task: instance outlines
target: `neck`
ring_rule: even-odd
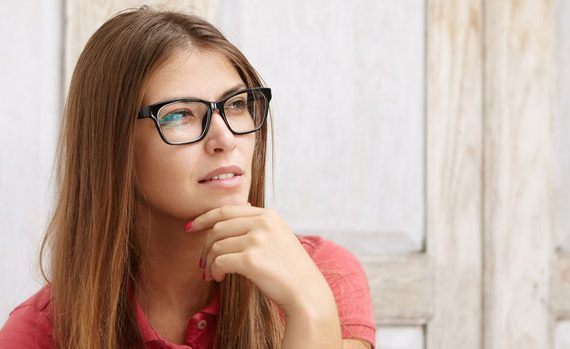
[[[159,314],[167,312],[175,312],[181,315],[189,317],[206,305],[213,294],[212,282],[207,282],[201,279],[202,271],[198,264],[205,235],[198,233],[191,233],[185,232],[183,227],[185,222],[178,220],[150,213],[150,219],[143,219],[137,228],[146,233],[141,234],[147,240],[143,242],[143,255],[140,268],[140,283],[142,287],[136,290],[136,296],[139,303],[149,318],[154,314]]]

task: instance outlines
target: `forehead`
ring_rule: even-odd
[[[190,48],[177,50],[160,65],[151,75],[144,90],[143,105],[147,105],[170,99],[189,97],[194,97],[212,101],[217,100],[223,96],[225,92],[240,85],[245,85],[235,68],[225,56],[217,52]]]

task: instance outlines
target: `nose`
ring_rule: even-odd
[[[231,131],[225,123],[218,110],[216,109],[212,113],[209,127],[206,134],[204,143],[206,148],[206,151],[210,153],[229,151],[235,148],[236,144],[236,137]]]

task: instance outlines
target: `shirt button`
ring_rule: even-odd
[[[207,321],[205,320],[200,320],[197,325],[197,328],[201,330],[205,328],[207,325]]]

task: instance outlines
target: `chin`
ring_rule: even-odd
[[[224,206],[229,205],[247,205],[247,196],[243,197],[244,196],[232,195],[226,195],[228,196],[211,197],[209,201],[208,199],[207,201],[209,205],[212,209],[215,208]]]

